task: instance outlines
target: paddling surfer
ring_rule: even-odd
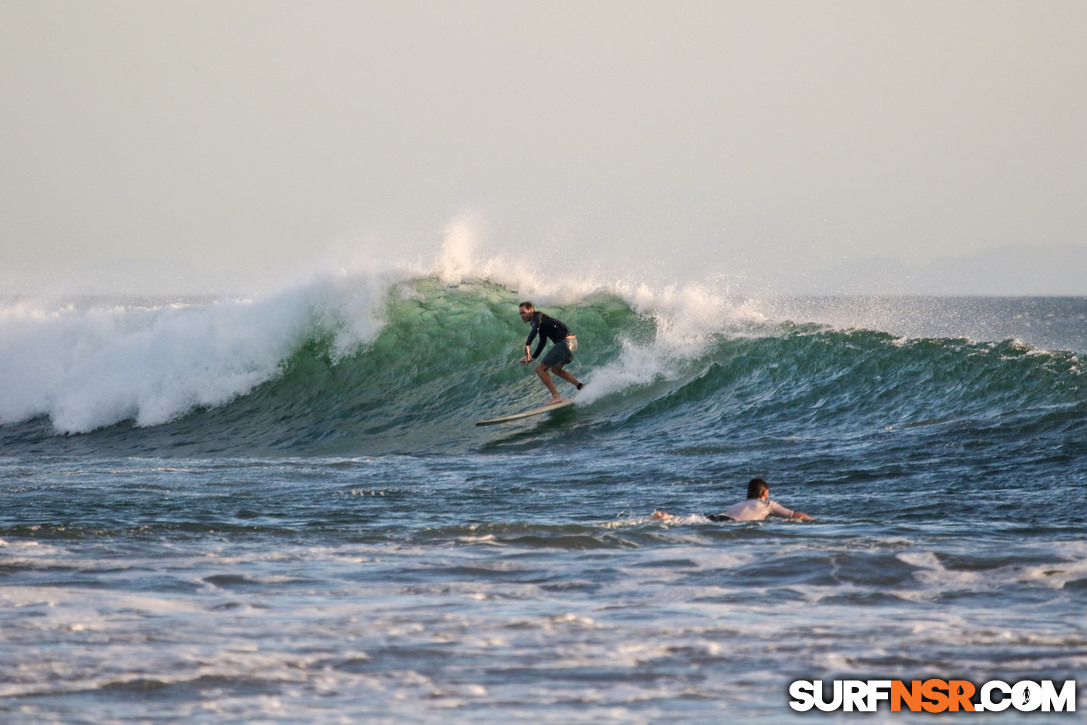
[[[761,478],[753,478],[748,485],[746,500],[733,505],[723,513],[710,514],[705,517],[712,521],[760,521],[770,516],[790,519],[794,518],[802,520],[815,520],[812,516],[801,512],[790,510],[769,498],[769,484]],[[673,519],[674,515],[659,511],[655,511],[651,517],[655,519]]]
[[[519,361],[523,364],[531,363],[539,357],[549,339],[554,343],[551,348],[534,369],[552,396],[551,404],[562,402],[563,398],[559,393],[548,371],[553,371],[556,375],[581,390],[584,385],[563,368],[572,361],[577,348],[577,340],[564,323],[535,309],[532,302],[525,301],[519,304],[519,313],[522,320],[532,326],[525,344],[525,356]],[[530,352],[533,341],[539,335],[539,341],[534,353]]]

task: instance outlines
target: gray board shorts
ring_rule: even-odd
[[[564,365],[570,363],[577,348],[577,342],[575,337],[571,336],[555,344],[551,348],[544,356],[541,361],[544,365],[549,366]]]

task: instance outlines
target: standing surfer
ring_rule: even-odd
[[[558,376],[581,390],[584,385],[563,368],[572,361],[577,348],[577,340],[564,323],[550,316],[535,310],[533,303],[526,301],[519,304],[519,313],[522,320],[532,326],[525,344],[525,356],[520,362],[525,365],[539,357],[548,339],[552,340],[553,346],[535,368],[536,372],[553,397],[551,403],[558,403],[563,401],[549,373],[550,369]],[[540,339],[534,354],[530,352],[532,343],[538,334]]]

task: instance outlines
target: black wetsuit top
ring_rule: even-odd
[[[531,321],[531,330],[526,341],[526,347],[530,346],[539,332],[540,340],[531,359],[539,358],[548,338],[554,343],[560,342],[570,335],[568,327],[562,322],[539,311],[535,311]]]

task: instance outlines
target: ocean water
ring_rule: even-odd
[[[250,299],[10,299],[0,310],[0,722],[797,722],[814,718],[890,722],[931,720],[902,713],[818,715],[791,711],[787,685],[796,679],[1082,679],[1087,665],[1087,404],[1087,298],[736,298],[699,285],[659,288],[614,282],[559,289],[533,288],[492,275],[334,274]],[[473,421],[539,404],[547,395],[530,368],[516,363],[527,331],[515,308],[524,296],[571,325],[581,345],[571,370],[588,383],[571,408],[504,426],[476,428]],[[704,517],[741,499],[752,476],[769,479],[773,499],[818,517],[815,522],[712,523]],[[973,722],[1016,722],[1011,711],[968,718]],[[677,515],[667,522],[650,518],[658,508]]]

